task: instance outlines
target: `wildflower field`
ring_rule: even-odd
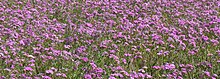
[[[154,79],[220,79],[220,0],[0,0],[0,79],[145,79],[149,78]]]

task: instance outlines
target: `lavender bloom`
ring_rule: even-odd
[[[79,78],[94,79],[101,79],[106,78],[113,79],[124,78],[128,79],[163,78],[173,79],[198,78],[207,78],[218,79],[218,65],[220,62],[219,58],[220,54],[219,47],[220,43],[220,14],[219,10],[220,4],[220,0],[146,0],[75,0],[16,0],[12,1],[4,0],[0,0],[0,65],[0,79],[5,79],[10,78],[15,79],[20,78],[29,79],[33,78],[40,79],[64,78],[65,79]]]

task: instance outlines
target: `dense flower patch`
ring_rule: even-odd
[[[160,78],[177,79],[208,78],[216,79],[220,77],[220,4],[220,0],[132,0],[104,0],[100,1],[90,0],[14,0],[2,0],[0,3],[0,79],[16,78],[29,79],[57,79],[63,79],[61,78],[74,79],[82,78],[89,79],[121,79],[119,78],[125,79]]]

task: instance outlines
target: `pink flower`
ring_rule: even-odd
[[[69,49],[72,47],[69,45],[64,45],[64,48]]]
[[[220,22],[220,19],[217,19],[217,22]]]
[[[153,78],[151,75],[147,74],[145,74],[145,77],[148,78]]]
[[[93,69],[97,68],[97,65],[93,62],[91,62],[90,65],[91,65]]]
[[[43,76],[43,79],[53,79],[51,77],[47,76]]]
[[[187,52],[191,55],[193,55],[197,53],[194,51],[191,51]]]
[[[149,52],[152,50],[148,48],[147,49],[146,47],[146,51]]]
[[[146,76],[142,73],[138,73],[138,76],[142,78],[144,78]]]
[[[160,69],[162,67],[158,66],[154,66],[151,68],[156,69]]]
[[[132,56],[132,54],[126,53],[125,52],[124,56]]]
[[[56,73],[56,76],[65,77],[67,77],[66,74],[62,73]]]
[[[23,40],[21,40],[18,42],[22,45],[26,45],[25,44]]]
[[[30,67],[25,67],[24,70],[27,71],[32,71],[34,70]]]
[[[163,68],[165,70],[170,70],[175,69],[175,65],[174,64],[170,64],[168,63],[164,65]]]
[[[218,77],[218,75],[217,74],[213,74],[213,77]]]
[[[210,74],[210,72],[206,71],[204,72],[206,76],[207,75],[208,77],[212,76]]]
[[[212,53],[208,53],[207,56],[212,56],[213,54]]]
[[[66,78],[67,77],[66,74],[65,75],[63,72],[62,77]]]
[[[202,36],[202,38],[205,42],[206,41],[209,39],[207,36]]]
[[[113,77],[118,77],[122,78],[125,77],[121,74],[119,73],[115,73],[110,75]]]
[[[85,74],[84,77],[86,79],[92,79],[92,76],[89,74]]]
[[[94,26],[90,23],[87,23],[85,24],[89,27],[90,27]]]
[[[122,61],[125,65],[127,63],[126,59],[123,58]]]
[[[214,39],[211,40],[211,41],[214,45],[215,47],[218,43],[219,45],[219,41]]]
[[[121,33],[123,32],[119,32],[117,36],[117,37],[122,38],[125,36]]]
[[[107,79],[118,79],[116,78],[112,76],[111,76]]]
[[[34,77],[34,79],[42,79],[39,77]]]
[[[213,79],[217,79],[214,77],[210,78]]]
[[[96,69],[96,73],[101,73],[105,71],[101,68],[96,68],[95,71]]]
[[[46,73],[52,74],[55,73],[51,70],[46,70]]]
[[[171,48],[175,48],[175,46],[171,44],[169,45]]]
[[[90,60],[86,57],[82,57],[81,59],[85,62],[88,62]]]

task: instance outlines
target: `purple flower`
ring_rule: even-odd
[[[154,77],[148,74],[145,74],[146,78],[152,78]]]
[[[18,42],[22,45],[26,45],[25,44],[23,40],[21,40]]]
[[[161,67],[159,66],[154,66],[151,68],[156,69],[161,69]]]
[[[191,55],[193,55],[197,53],[194,51],[191,51],[187,52]]]
[[[213,39],[211,40],[211,41],[214,45],[214,46],[220,43],[218,42],[220,41]]]
[[[101,68],[96,68],[96,73],[103,73],[105,71]]]
[[[218,77],[218,75],[217,74],[213,74],[213,77]]]
[[[204,72],[206,76],[211,77],[211,76],[210,72],[206,71]]]
[[[116,78],[112,76],[111,76],[107,79],[118,79]]]
[[[85,74],[84,77],[86,79],[93,79],[91,75],[89,74]]]
[[[122,61],[124,64],[127,64],[127,60],[123,58]]]
[[[51,77],[47,76],[43,76],[43,79],[53,79]]]
[[[52,71],[54,70],[46,70],[46,73],[51,74],[55,73]]]
[[[82,57],[84,58],[80,58],[85,62],[88,62],[90,60],[86,57]]]
[[[88,27],[92,27],[94,26],[90,23],[86,23],[86,24]]]
[[[90,65],[91,65],[93,69],[97,68],[97,65],[93,62],[91,62]]]
[[[140,78],[144,78],[146,76],[142,73],[138,73],[138,75]]]
[[[202,38],[205,42],[206,41],[209,39],[207,36],[202,36]]]
[[[176,68],[174,64],[167,63],[163,66],[162,66],[164,70],[172,70]]]
[[[34,70],[30,67],[25,67],[24,70],[27,71],[32,71]]]

